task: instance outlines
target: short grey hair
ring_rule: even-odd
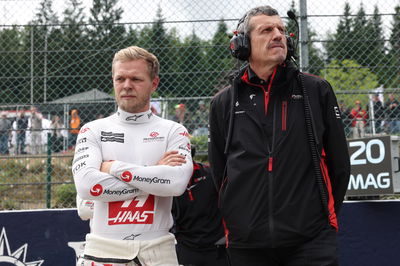
[[[261,6],[253,8],[247,12],[246,13],[239,21],[238,27],[237,30],[239,33],[243,33],[247,35],[251,32],[252,28],[249,22],[252,17],[260,15],[273,16],[279,16],[279,14],[277,10],[268,5],[264,5],[266,6]]]

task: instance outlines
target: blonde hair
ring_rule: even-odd
[[[153,54],[144,49],[137,46],[131,46],[126,48],[122,49],[115,53],[112,64],[112,75],[114,75],[114,66],[117,61],[123,61],[121,62],[127,61],[143,59],[148,62],[148,68],[151,79],[153,79],[157,76],[159,75],[159,62],[156,56]]]

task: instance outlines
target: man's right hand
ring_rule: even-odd
[[[179,166],[185,163],[186,163],[185,156],[178,153],[178,151],[169,151],[165,153],[161,159],[161,160],[158,161],[157,165],[158,165]]]

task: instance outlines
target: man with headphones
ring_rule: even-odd
[[[338,265],[337,242],[337,213],[343,201],[349,179],[350,169],[349,156],[340,113],[336,98],[330,85],[326,80],[300,72],[293,63],[294,51],[293,42],[285,34],[285,27],[277,11],[268,5],[251,9],[240,21],[230,46],[233,57],[249,62],[237,72],[230,86],[219,92],[212,100],[210,110],[210,123],[209,156],[214,182],[219,192],[219,202],[224,222],[227,248],[231,266],[298,265],[310,266]]]

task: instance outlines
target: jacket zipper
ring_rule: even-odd
[[[287,101],[282,101],[282,118],[281,116],[282,120],[282,131],[286,131],[287,127]]]
[[[277,105],[275,101],[273,107],[274,111],[272,115],[273,122],[271,147],[268,146],[269,151],[268,164],[267,171],[268,169],[268,179],[269,183],[268,192],[268,205],[269,229],[271,237],[272,246],[274,247],[275,245],[274,228],[273,205],[274,207],[273,194],[274,177],[273,174],[274,164],[274,160],[273,156],[275,140],[276,117]]]

